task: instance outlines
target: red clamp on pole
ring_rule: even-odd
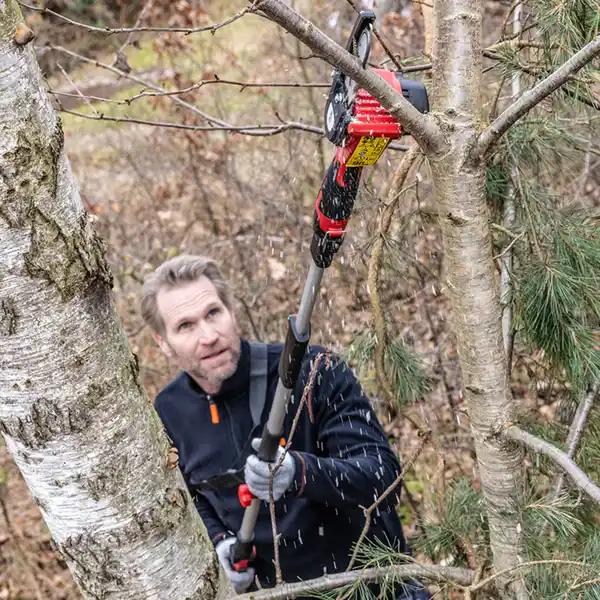
[[[247,484],[241,484],[238,488],[238,498],[242,507],[246,508],[251,504],[253,499],[257,497],[253,495]]]

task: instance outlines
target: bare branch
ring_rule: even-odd
[[[501,433],[502,437],[517,441],[531,450],[544,455],[551,459],[565,471],[579,488],[590,496],[596,502],[600,503],[600,488],[591,481],[588,477],[575,463],[566,453],[560,450],[553,445],[523,430],[516,426],[512,425],[505,429]]]
[[[401,122],[405,128],[423,148],[436,152],[441,150],[445,144],[441,130],[434,121],[422,114],[380,77],[371,71],[363,69],[359,59],[353,56],[298,13],[279,0],[257,0],[256,9],[261,11],[273,21],[298,38],[313,51],[334,67],[339,68],[373,96]]]
[[[500,138],[508,129],[531,109],[566,82],[569,78],[600,54],[600,35],[574,55],[553,73],[530,90],[524,93],[518,100],[495,119],[492,123],[480,136],[475,151],[478,156],[483,156]]]
[[[408,564],[399,566],[380,567],[360,570],[342,572],[307,581],[284,584],[276,588],[249,593],[237,596],[237,600],[291,600],[299,596],[304,596],[310,593],[330,590],[353,583],[359,579],[368,584],[389,577],[408,579],[424,579],[436,582],[453,584],[459,587],[465,587],[470,585],[474,578],[474,573],[470,570],[462,568],[434,565]]]
[[[91,59],[61,46],[53,45],[50,44],[45,47],[68,55],[87,63],[112,72],[122,77],[140,84],[149,89],[161,92],[167,92],[164,88],[153,84],[131,73],[126,72],[113,66],[101,62],[97,60]],[[229,124],[221,120],[211,116],[205,113],[192,104],[189,103],[176,96],[168,96],[175,103],[195,113],[209,122],[222,127],[229,127]]]
[[[323,129],[313,126],[295,122],[286,122],[280,125],[245,125],[237,126],[228,124],[224,124],[219,126],[209,125],[190,125],[182,123],[155,121],[140,119],[133,117],[118,117],[101,114],[94,115],[66,109],[62,109],[61,112],[88,119],[95,120],[130,123],[154,126],[158,127],[180,129],[196,131],[230,131],[251,136],[269,136],[278,134],[290,130],[301,130],[321,135],[325,135]]]
[[[147,32],[184,33],[187,35],[205,31],[209,31],[214,34],[219,29],[234,22],[246,14],[252,11],[252,6],[248,6],[229,18],[222,22],[195,28],[169,27],[154,27],[150,26],[146,27],[115,28],[99,27],[86,24],[73,20],[61,14],[46,8],[41,8],[29,5],[19,0],[19,4],[23,7],[30,10],[44,14],[49,14],[67,23],[84,29],[89,32],[97,32],[112,35],[139,32]]]

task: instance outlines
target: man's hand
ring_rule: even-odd
[[[255,573],[254,569],[250,567],[244,572],[238,572],[234,570],[230,559],[232,547],[236,541],[236,537],[228,537],[218,543],[215,548],[221,564],[233,586],[236,593],[240,594],[245,592],[252,583],[254,579]]]
[[[250,455],[247,459],[245,467],[245,481],[249,489],[254,495],[262,500],[269,501],[269,483],[271,475],[271,471],[279,462],[284,451],[282,447],[278,447],[277,453],[273,463],[260,460],[256,455]],[[282,464],[273,476],[273,497],[276,502],[286,491],[290,486],[294,478],[295,472],[295,464],[294,459],[287,453]],[[252,441],[252,446],[254,450],[258,450],[260,443],[260,439],[256,438]]]

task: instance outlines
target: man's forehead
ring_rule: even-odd
[[[161,288],[157,295],[158,310],[166,316],[182,312],[194,308],[201,308],[205,305],[219,300],[217,290],[208,278],[204,277],[193,282],[186,282],[173,286]]]

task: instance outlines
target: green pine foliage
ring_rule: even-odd
[[[441,498],[434,500],[442,510],[436,517],[426,516],[423,520],[423,532],[415,543],[415,550],[421,552],[434,562],[438,563],[443,559],[451,559],[454,566],[468,566],[468,555],[476,556],[480,565],[488,559],[488,532],[487,521],[481,491],[473,488],[471,481],[463,476],[455,480],[447,489],[441,492]]]
[[[431,388],[431,378],[428,374],[419,355],[411,348],[398,339],[393,339],[386,345],[384,358],[385,368],[387,377],[395,394],[396,408],[411,404],[423,398]],[[374,330],[369,329],[357,336],[351,344],[345,349],[344,357],[356,370],[359,377],[366,382],[375,382],[374,361],[374,352],[377,338]]]

